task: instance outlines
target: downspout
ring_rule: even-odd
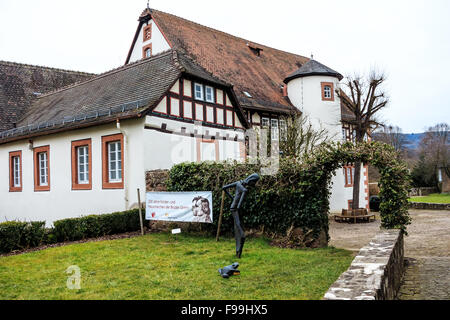
[[[124,181],[124,190],[125,210],[128,210],[129,206],[129,193],[128,182],[124,180],[129,178],[128,173],[129,175],[128,165],[130,158],[129,160],[128,153],[129,155],[128,148],[129,150],[128,143],[128,137],[125,131],[121,129],[120,119],[116,119],[116,126],[117,128],[123,136],[124,138],[124,145],[125,145],[123,149],[124,153],[124,160],[125,164],[122,164],[123,168],[123,173],[122,177]]]

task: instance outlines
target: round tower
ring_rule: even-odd
[[[341,128],[341,114],[340,101],[336,93],[336,89],[339,89],[339,81],[344,78],[341,74],[316,61],[311,59],[300,68],[285,79],[284,82],[287,86],[287,94],[292,104],[304,114],[308,116],[315,128],[321,127],[327,129],[332,137],[338,134],[337,138],[340,138]]]

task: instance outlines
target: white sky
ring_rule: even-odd
[[[402,128],[404,132],[421,132],[440,121],[450,123],[450,0],[413,1],[393,0],[323,0],[319,1],[267,0],[227,0],[223,1],[201,0],[151,0],[149,6],[246,39],[276,48],[309,57],[313,53],[315,59],[345,75],[357,72],[367,72],[373,67],[384,71],[388,77],[386,88],[392,101],[383,114],[383,119]],[[147,0],[0,0],[0,60],[98,73],[118,67],[124,63],[136,29],[138,17],[147,4]]]

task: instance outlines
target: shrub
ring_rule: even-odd
[[[7,253],[16,250],[22,250],[41,245],[45,240],[45,235],[46,231],[45,226],[45,222],[25,222],[12,221],[8,222],[0,223],[0,253]]]
[[[229,162],[213,163],[209,162],[197,163],[183,163],[175,166],[169,171],[168,191],[198,191],[211,190],[213,194],[213,225],[208,227],[212,233],[216,230],[219,215],[222,190],[222,186],[242,179],[255,172],[260,173],[261,179],[256,186],[247,195],[240,213],[242,223],[246,229],[263,227],[266,232],[284,236],[291,226],[300,227],[305,231],[313,230],[316,239],[323,230],[328,238],[328,209],[329,205],[328,198],[329,194],[328,183],[332,174],[322,170],[309,170],[303,165],[290,158],[280,159],[280,167],[276,175],[271,176],[261,175],[261,164],[256,164]],[[224,216],[221,231],[231,233],[234,227],[234,222],[229,209],[231,202],[227,197],[224,203]]]
[[[140,228],[139,210],[137,209],[127,211],[111,213],[112,214],[92,215],[76,218],[72,218],[59,220],[54,222],[53,237],[57,242],[70,241],[74,241],[114,234],[139,230]]]

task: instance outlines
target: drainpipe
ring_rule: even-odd
[[[124,160],[125,164],[122,164],[123,173],[122,177],[124,181],[124,190],[125,210],[128,210],[129,206],[129,190],[127,181],[125,181],[125,179],[129,179],[129,175],[128,164],[130,160],[128,156],[128,137],[125,131],[121,129],[120,119],[116,119],[116,126],[117,128],[122,134],[124,138],[124,145],[123,149],[124,155]]]

